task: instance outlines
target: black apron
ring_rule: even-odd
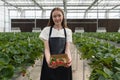
[[[45,57],[44,55],[43,63],[41,71],[41,75],[40,80],[72,80],[72,70],[71,66],[67,68],[65,67],[60,67],[53,69],[48,67]],[[50,54],[59,54],[63,53],[64,54],[65,53],[66,39],[66,32],[65,28],[63,28],[64,30],[65,38],[57,37],[50,37],[52,32],[52,26],[50,29],[49,38],[49,42]]]

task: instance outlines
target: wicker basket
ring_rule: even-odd
[[[50,65],[51,64],[58,66],[65,66],[66,64],[67,62],[68,64],[68,55],[66,54],[58,54],[54,55],[51,55]]]

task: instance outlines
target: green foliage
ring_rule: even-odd
[[[99,39],[103,39],[108,41],[112,41],[118,43],[120,43],[120,33],[116,32],[108,32],[106,33],[85,33],[84,35],[91,37],[98,38]]]
[[[14,72],[14,66],[10,65],[7,65],[3,67],[0,71],[0,80],[6,79],[6,80],[11,78],[13,76]]]
[[[90,62],[89,64],[92,69],[92,70],[89,80],[120,80],[120,54],[119,55],[120,51],[120,48],[116,48],[113,44],[112,46],[111,44],[100,39],[95,38],[91,37],[95,35],[97,36],[97,33],[85,33],[79,34],[81,33],[75,33],[77,34],[73,34],[74,43],[77,47],[80,52],[82,52],[81,56],[82,56],[83,59],[87,59],[91,61]],[[100,33],[100,34],[104,36],[102,36],[100,37],[106,36],[104,37],[109,37],[113,38],[114,35],[112,32],[112,35],[108,35],[108,33]],[[116,36],[117,34],[115,32],[115,34]],[[115,37],[118,38],[117,36]],[[105,35],[107,34],[107,36]],[[117,42],[116,40],[115,42]]]
[[[35,62],[35,60],[40,58],[43,51],[43,43],[39,38],[39,33],[0,33],[0,80],[8,80],[12,78],[14,74],[21,72],[23,70],[27,70],[25,69],[29,66],[32,66]]]

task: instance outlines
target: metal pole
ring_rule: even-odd
[[[8,12],[9,24],[9,32],[11,32],[11,23],[10,14],[10,10],[8,8]]]
[[[6,19],[5,14],[5,2],[4,5],[4,33],[6,28],[5,23],[5,17]]]
[[[35,7],[35,22],[34,20],[35,27],[34,27],[36,30],[36,4]]]
[[[83,62],[83,80],[85,80],[85,68],[84,59],[82,60]]]
[[[98,29],[98,22],[99,12],[98,9],[99,11],[98,6],[98,0],[97,3],[97,31]]]

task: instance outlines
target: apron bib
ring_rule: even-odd
[[[65,53],[66,41],[66,32],[64,28],[64,30],[65,38],[59,37],[50,37],[52,32],[52,26],[50,29],[49,38],[49,42],[50,54],[56,54]]]

